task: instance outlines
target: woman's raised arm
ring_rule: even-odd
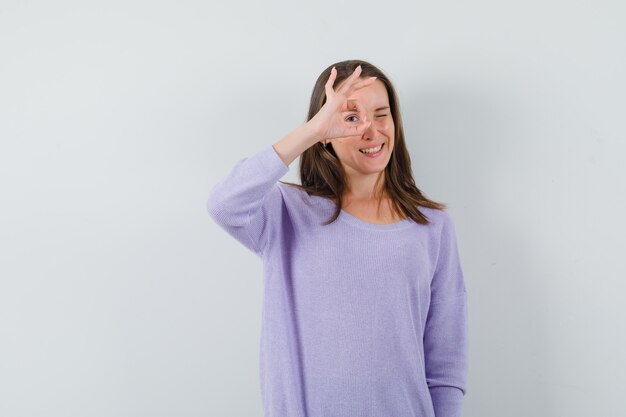
[[[290,164],[304,151],[319,141],[345,136],[362,134],[370,124],[364,115],[354,122],[345,120],[344,114],[348,112],[363,114],[356,103],[351,103],[352,109],[348,108],[347,98],[354,91],[372,83],[374,78],[357,81],[362,68],[358,67],[351,76],[346,79],[335,93],[333,86],[337,70],[333,70],[326,84],[326,102],[313,118],[300,126],[272,145],[267,145],[254,155],[239,160],[227,175],[212,188],[206,203],[207,210],[216,223],[244,245],[259,255],[263,254],[273,230],[280,227],[282,196],[277,184],[279,179],[288,172]]]

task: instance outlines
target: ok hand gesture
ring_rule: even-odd
[[[369,85],[375,81],[376,77],[371,77],[365,80],[359,80],[359,76],[362,70],[360,64],[351,75],[345,80],[337,91],[334,90],[333,85],[336,78],[337,72],[335,68],[331,69],[331,74],[325,86],[326,96],[326,101],[318,113],[310,120],[315,127],[321,142],[340,137],[357,136],[362,135],[372,122],[367,120],[366,115],[358,101],[348,99],[354,91]]]

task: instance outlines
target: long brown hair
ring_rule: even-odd
[[[362,60],[346,60],[330,65],[319,75],[312,92],[307,119],[311,120],[326,102],[325,85],[331,73],[332,67],[336,68],[337,74],[333,88],[335,88],[352,74],[359,64],[363,68],[360,77],[365,78],[375,76],[384,83],[388,94],[391,113],[395,127],[394,145],[390,159],[385,169],[385,177],[384,189],[391,199],[393,210],[401,217],[407,217],[421,224],[429,224],[428,219],[418,210],[419,206],[442,210],[446,208],[446,204],[427,199],[416,185],[412,173],[410,156],[406,146],[398,99],[394,88],[388,77],[379,69],[370,63]],[[346,174],[332,147],[332,144],[325,145],[319,142],[302,152],[299,164],[301,185],[280,181],[283,183],[298,187],[311,195],[327,198],[335,202],[336,208],[331,218],[324,225],[334,222],[341,213],[344,192],[346,187]]]

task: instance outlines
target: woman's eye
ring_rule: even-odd
[[[375,117],[384,117],[388,115],[386,114],[382,114],[384,115],[378,115]]]
[[[359,121],[358,120],[358,116],[354,115],[353,115],[346,117],[346,121],[353,122]],[[355,118],[355,120],[350,120],[351,118]]]

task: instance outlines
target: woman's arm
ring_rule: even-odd
[[[273,144],[273,148],[280,157],[284,164],[288,166],[300,155],[311,146],[320,140],[319,134],[312,125],[313,122],[310,121],[300,126],[277,142]]]
[[[289,171],[289,164],[307,148],[317,141],[311,126],[307,123],[298,127],[273,145],[267,145],[254,155],[239,160],[225,178],[212,187],[206,202],[207,211],[217,224],[252,251],[261,256],[266,245],[270,222],[278,219],[282,202],[280,191],[277,186],[277,181]]]
[[[231,170],[229,174],[212,188],[206,203],[207,210],[213,219],[232,236],[259,255],[265,251],[272,224],[278,225],[280,221],[282,198],[277,182],[289,169],[289,165],[308,148],[323,139],[330,139],[363,133],[371,123],[362,118],[357,123],[345,121],[342,114],[347,111],[347,99],[351,93],[374,82],[374,77],[359,81],[360,65],[342,84],[338,91],[334,91],[333,85],[337,72],[333,69],[325,86],[326,101],[319,111],[309,121],[295,129],[272,146],[268,145],[255,155],[239,160]]]
[[[462,417],[462,399],[466,392],[466,382],[468,367],[468,334],[467,293],[459,256],[454,226],[449,214],[443,210],[443,219],[437,265],[431,285],[431,300],[424,335],[424,347],[426,379],[432,399],[436,417]]]

